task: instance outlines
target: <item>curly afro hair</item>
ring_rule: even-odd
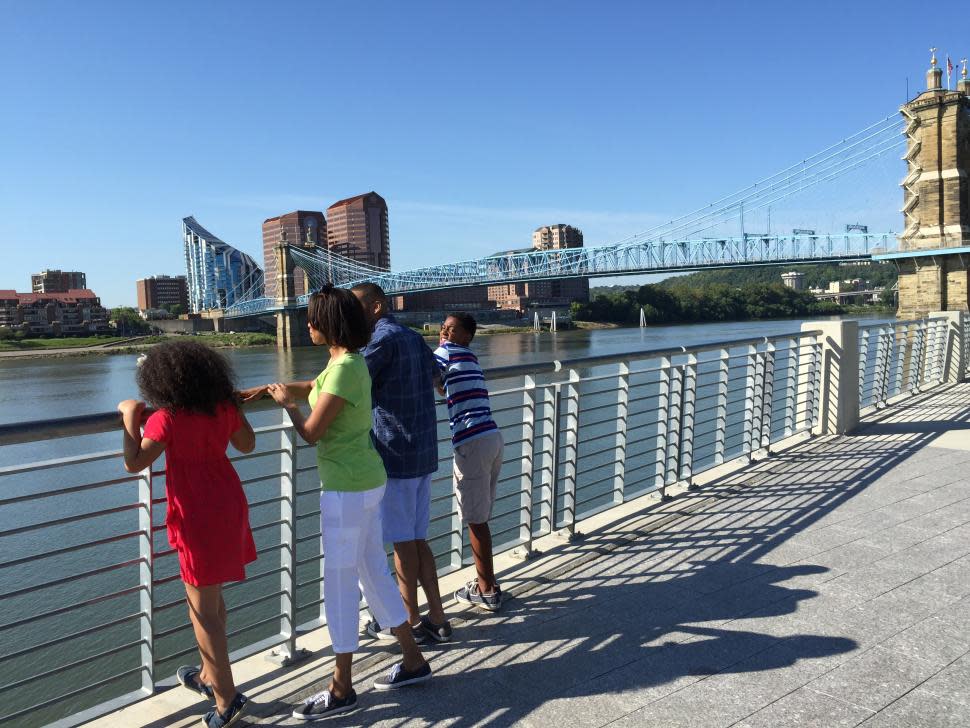
[[[214,415],[220,403],[234,400],[234,376],[232,368],[227,359],[211,348],[201,343],[190,341],[173,341],[159,344],[150,349],[138,369],[136,378],[139,389],[147,402],[158,410],[163,408],[175,411],[187,411]]]

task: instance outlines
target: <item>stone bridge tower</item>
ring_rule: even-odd
[[[899,267],[899,296],[898,317],[905,318],[924,316],[931,312],[968,310],[968,280],[970,261],[970,85],[965,64],[955,92],[942,87],[942,72],[934,53],[927,75],[927,89],[899,109],[906,120],[907,151],[904,157],[908,165],[907,174],[902,182],[904,230],[899,239],[899,252],[883,257],[894,259]]]
[[[307,308],[298,306],[294,280],[294,273],[297,267],[294,263],[288,245],[282,244],[275,247],[276,263],[276,293],[280,311],[276,314],[277,324],[277,348],[288,349],[299,346],[308,346],[312,344],[307,327]]]

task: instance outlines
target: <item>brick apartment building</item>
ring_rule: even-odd
[[[108,312],[101,306],[100,299],[88,288],[54,293],[18,293],[12,290],[0,290],[0,326],[22,331],[28,336],[52,335],[57,336],[82,335],[100,333],[110,333],[112,330],[108,320]]]
[[[138,307],[143,312],[152,309],[159,309],[171,305],[181,305],[184,313],[188,313],[188,295],[187,280],[185,276],[158,275],[136,280],[136,287]]]
[[[589,301],[589,283],[587,277],[544,280],[509,284],[492,285],[488,287],[488,297],[498,308],[518,310],[524,312],[531,307],[544,307],[567,306],[574,301]],[[532,233],[533,244],[531,249],[505,251],[495,255],[510,255],[538,250],[543,251],[583,247],[583,234],[580,229],[562,223],[538,228]]]
[[[265,220],[262,225],[263,249],[264,295],[273,299],[277,294],[277,272],[276,247],[281,243],[311,248],[316,247],[327,248],[328,240],[328,228],[327,221],[322,212],[299,210]],[[301,295],[309,291],[309,283],[304,272],[297,271],[302,274],[293,276],[296,295]]]
[[[86,273],[76,271],[44,270],[37,274],[31,274],[31,290],[35,293],[63,293],[73,290],[82,290],[87,288]]]

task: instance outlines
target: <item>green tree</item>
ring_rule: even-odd
[[[150,329],[149,324],[141,318],[137,310],[130,307],[119,307],[111,310],[110,315],[110,319],[114,324],[119,334],[124,335],[147,333]]]

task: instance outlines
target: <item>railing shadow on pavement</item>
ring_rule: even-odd
[[[438,674],[426,691],[403,692],[384,700],[366,696],[366,710],[345,722],[360,724],[446,721],[453,726],[515,724],[556,698],[588,698],[576,703],[577,718],[604,693],[619,701],[646,702],[711,674],[761,672],[787,667],[800,661],[845,654],[858,646],[834,624],[817,625],[829,634],[817,634],[810,621],[792,622],[798,633],[758,632],[758,619],[797,613],[801,604],[819,595],[812,587],[829,577],[827,568],[811,563],[811,558],[778,564],[771,553],[794,541],[932,441],[945,427],[970,429],[970,412],[965,396],[953,396],[949,420],[919,421],[925,397],[880,415],[852,436],[801,444],[683,496],[686,528],[638,532],[636,515],[625,527],[588,534],[580,548],[592,557],[579,569],[541,580],[531,592],[516,597],[499,616],[486,618],[458,632],[458,644],[435,649],[433,662]],[[263,725],[284,723],[294,702],[313,691],[304,686],[290,697],[260,711]],[[890,431],[910,434],[909,438],[881,438],[887,419],[897,420]],[[746,629],[732,629],[729,623],[743,619]],[[940,394],[933,409],[939,412]]]

